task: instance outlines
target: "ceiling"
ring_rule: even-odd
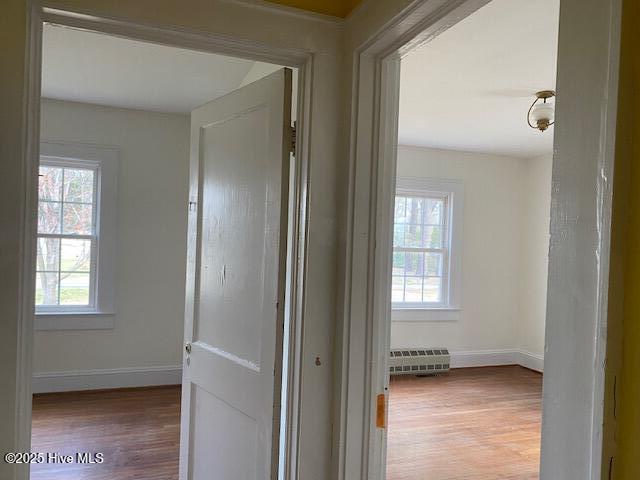
[[[552,152],[553,127],[543,133],[526,126],[525,115],[536,90],[555,88],[556,60],[559,0],[493,0],[487,5],[404,58],[402,62],[400,101],[399,140],[400,144],[528,157]],[[269,65],[246,60],[152,44],[46,24],[43,35],[43,68],[42,91],[44,97],[129,108],[176,113],[185,113],[244,84]]]
[[[532,157],[552,152],[553,126],[546,133],[531,129],[526,123],[526,113],[538,90],[555,89],[559,7],[559,0],[494,0],[476,12],[404,58],[401,67],[399,144],[468,151],[474,151],[521,157]]]
[[[43,33],[43,54],[42,97],[128,108],[175,113],[188,113],[196,107],[225,94],[238,87],[252,70],[266,64],[224,56],[152,44],[58,26],[45,25]]]

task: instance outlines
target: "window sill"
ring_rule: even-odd
[[[37,331],[68,330],[105,330],[114,328],[114,318],[115,314],[111,313],[97,312],[36,312],[36,316],[33,328]]]
[[[460,319],[461,308],[446,308],[400,308],[392,309],[391,314],[391,318],[392,322],[454,322]]]

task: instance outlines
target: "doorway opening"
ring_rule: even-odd
[[[552,109],[553,99],[527,113],[538,91],[555,91],[558,34],[559,0],[547,0],[535,6],[525,0],[493,0],[430,41],[410,50],[400,60],[398,137],[392,219],[393,243],[389,284],[391,307],[386,480],[449,480],[481,476],[489,478],[539,478],[544,348],[554,126],[538,124],[541,108]],[[530,23],[542,6],[546,15]]]
[[[257,343],[257,365],[266,358],[260,352],[271,351],[273,366],[271,424],[259,431],[274,432],[268,458],[256,459],[283,478],[289,460],[285,454],[293,426],[288,423],[294,362],[292,313],[294,286],[292,257],[295,249],[298,167],[286,141],[292,135],[281,119],[294,121],[297,110],[297,69],[287,70],[280,65],[163,45],[45,22],[42,34],[42,84],[35,293],[32,452],[44,452],[44,461],[31,464],[32,480],[113,478],[123,480],[142,475],[178,479],[179,460],[195,479],[200,463],[193,460],[194,451],[181,436],[181,395],[183,435],[185,424],[202,436],[225,418],[185,416],[185,390],[191,396],[186,409],[203,400],[190,373],[190,387],[183,386],[183,368],[201,368],[220,383],[235,381],[202,367],[199,349],[231,357],[233,342],[208,344],[202,333],[207,327],[207,312],[196,303],[204,291],[188,287],[203,284],[209,264],[198,255],[210,245],[201,239],[208,218],[200,210],[213,204],[207,185],[217,178],[227,190],[237,175],[242,186],[248,177],[232,161],[226,170],[228,184],[210,174],[221,171],[220,151],[210,155],[203,147],[236,146],[240,141],[195,138],[199,150],[194,163],[194,118],[206,121],[203,115],[227,108],[223,123],[260,110],[251,106],[232,113],[231,99],[250,97],[248,104],[265,94],[278,105],[248,119],[243,127],[244,143],[256,150],[227,151],[226,158],[256,161],[243,167],[249,172],[265,158],[264,177],[270,179],[265,218],[273,223],[261,226],[264,256],[280,260],[265,273],[260,256],[242,272],[235,271],[234,258],[224,260],[221,284],[234,280],[248,298],[262,294],[254,289],[267,284],[280,303],[269,302],[270,313],[244,326],[284,331],[267,347]],[[252,187],[259,197],[261,185],[246,185],[236,205],[227,205],[229,211],[241,210],[257,216],[250,210]],[[280,131],[271,128],[266,135],[250,135],[280,119]],[[244,279],[251,271],[262,280],[257,287]],[[220,293],[230,305],[241,293]],[[237,246],[247,239],[238,227]],[[202,403],[197,406],[200,413],[212,410]],[[264,153],[259,147],[277,145]],[[242,357],[230,360],[244,366]],[[194,327],[194,312],[201,322]],[[213,328],[213,335],[225,336]]]
[[[553,150],[553,97],[537,99],[537,91],[555,92],[559,12],[559,0],[547,0],[534,6],[525,1],[493,0],[429,41],[406,51],[400,60],[398,133],[392,215],[392,249],[388,279],[391,304],[386,453],[386,479],[391,480],[421,479],[446,480],[484,476],[488,478],[539,478],[546,305]],[[542,6],[545,15],[530,23]]]

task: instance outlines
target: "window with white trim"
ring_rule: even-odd
[[[36,274],[36,305],[40,311],[52,310],[95,309],[96,252],[99,240],[96,227],[97,209],[98,167],[96,163],[77,160],[45,159],[40,163],[39,180],[38,230]]]
[[[41,320],[35,328],[108,328],[113,321],[98,320],[96,316],[111,316],[114,312],[114,297],[117,194],[116,189],[118,156],[115,148],[90,145],[42,142],[39,175],[37,227],[36,286],[35,304],[37,314]]]
[[[394,214],[392,276],[391,286],[392,294],[392,305],[394,309],[446,309],[459,307],[459,243],[462,190],[460,182],[446,180],[399,178],[395,199]]]

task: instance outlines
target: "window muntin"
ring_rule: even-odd
[[[437,192],[422,192],[418,194],[398,191],[395,198],[393,244],[392,281],[392,304],[394,308],[436,308],[446,306],[448,302],[450,236],[449,231],[450,206],[451,202],[450,194]]]
[[[95,309],[96,303],[95,292],[97,236],[98,200],[98,164],[77,160],[61,160],[41,158],[39,189],[36,278],[36,309],[40,312],[90,311]]]

